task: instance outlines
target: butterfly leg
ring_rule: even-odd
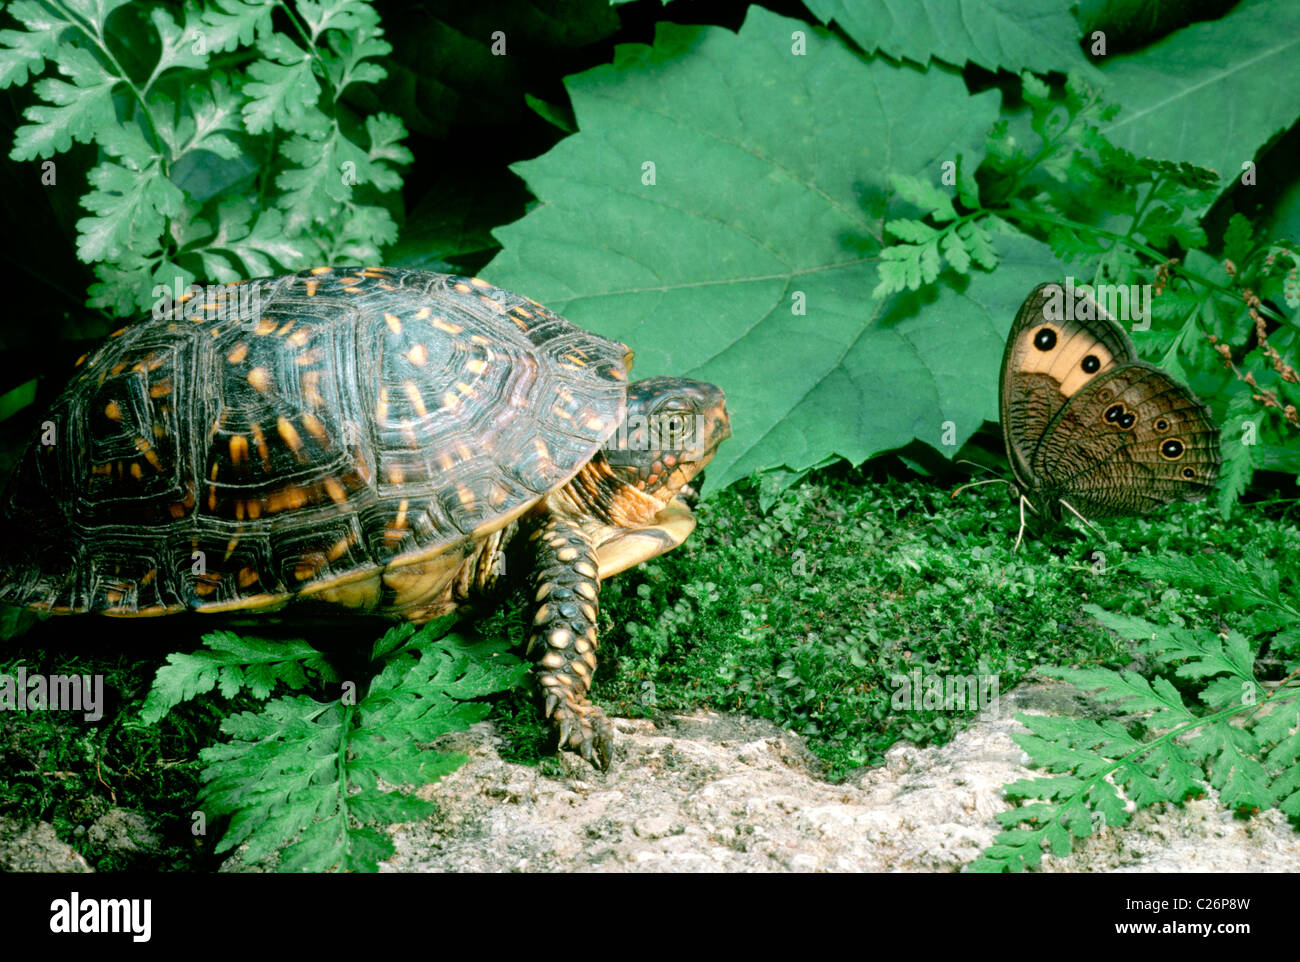
[[[1065,507],[1080,520],[1099,537],[1104,541],[1106,537],[1104,533],[1094,525],[1078,511],[1068,502],[1063,499],[1059,499],[1061,504]]]

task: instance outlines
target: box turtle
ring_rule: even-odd
[[[563,745],[608,768],[613,728],[587,696],[596,662],[598,594],[601,580],[680,544],[694,527],[691,485],[730,431],[722,390],[700,381],[658,377],[627,383],[631,354],[623,344],[589,333],[531,300],[474,278],[390,268],[321,268],[196,291],[115,334],[78,365],[11,480],[2,506],[7,544],[0,560],[0,600],[50,612],[142,617],[185,611],[348,609],[423,622],[481,598],[501,580],[506,549],[515,539],[529,561],[536,605],[530,649],[547,714]]]

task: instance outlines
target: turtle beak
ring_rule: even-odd
[[[684,485],[679,490],[677,495],[687,506],[693,510],[697,505],[705,478],[705,472],[701,471],[692,479],[692,483]]]

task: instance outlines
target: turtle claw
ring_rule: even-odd
[[[608,719],[599,708],[589,703],[579,704],[569,701],[557,708],[551,719],[557,730],[557,747],[561,750],[567,749],[574,750],[583,758],[602,771],[608,771],[612,762],[614,745],[614,730]],[[548,696],[548,701],[556,696]]]
[[[559,698],[553,694],[548,694],[545,700],[544,707],[544,715],[548,718],[552,717],[559,703]]]

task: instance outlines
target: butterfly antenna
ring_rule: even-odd
[[[991,469],[984,465],[967,459],[957,459],[953,464],[966,464],[977,468],[987,473],[994,473]]]
[[[1064,506],[1098,536],[1104,540],[1106,539],[1106,535],[1079,512],[1067,501],[1063,499],[1059,499],[1061,504]]]
[[[995,478],[976,482],[971,482],[963,485],[954,490],[951,497],[956,498],[962,491],[973,487],[995,483],[1011,484],[1011,482],[1003,478]]]

